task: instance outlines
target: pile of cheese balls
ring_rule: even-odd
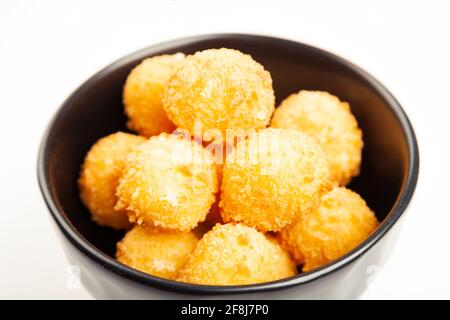
[[[181,53],[146,58],[130,72],[124,87],[123,100],[129,128],[138,134],[118,132],[98,140],[87,154],[81,169],[79,181],[81,199],[89,210],[94,221],[100,225],[127,231],[124,237],[117,245],[116,257],[121,263],[155,276],[183,282],[207,285],[237,285],[267,282],[294,276],[298,271],[307,272],[333,261],[351,250],[367,238],[377,226],[377,219],[360,196],[345,187],[359,172],[363,145],[362,134],[348,104],[327,92],[301,91],[288,96],[276,110],[271,74],[250,56],[235,50],[223,48],[205,50],[186,56]]]

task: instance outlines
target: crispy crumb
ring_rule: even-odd
[[[139,226],[136,226],[125,235],[125,236],[117,245],[117,249],[116,256],[119,261],[131,267],[150,274],[164,278],[174,280],[178,275],[179,270],[184,266],[199,240],[193,232],[158,231],[145,229]]]
[[[130,227],[126,213],[122,210],[114,210],[116,199],[115,192],[123,165],[124,160],[127,155],[139,145],[147,140],[143,137],[121,132],[117,132],[99,140],[93,145],[87,154],[82,167],[79,180],[80,195],[83,202],[91,213],[92,219],[100,225],[107,226],[117,229],[126,229]]]
[[[144,60],[132,70],[127,79],[124,87],[123,96],[123,100],[125,108],[125,112],[129,119],[128,123],[128,127],[142,135],[147,137],[160,134],[162,132],[170,133],[175,130],[175,126],[168,118],[163,109],[162,103],[162,99],[166,90],[168,81],[177,68],[181,65],[184,59],[184,54],[178,53],[171,55],[164,55],[148,58]]]
[[[178,127],[186,129],[193,135],[196,121],[201,125],[203,130],[216,129],[222,132],[225,139],[225,129],[235,129],[242,128],[249,129],[266,127],[269,123],[274,107],[274,95],[271,76],[266,70],[249,55],[244,54],[236,50],[222,48],[205,50],[186,57],[182,67],[177,70],[170,80],[163,104],[168,116]]]
[[[223,171],[223,177],[220,206],[222,215],[225,221],[237,221],[256,228],[261,231],[277,231],[292,222],[297,215],[306,214],[317,206],[320,196],[331,188],[328,165],[322,152],[313,139],[296,130],[270,128],[261,130],[255,135],[246,140],[239,142],[227,158]]]
[[[362,132],[358,127],[358,123],[351,112],[349,104],[345,102],[341,102],[338,98],[326,92],[314,91],[300,91],[299,93],[291,95],[283,101],[274,113],[271,126],[278,128],[291,128],[300,130],[316,139],[324,151],[330,164],[331,174],[332,181],[340,185],[345,185],[350,182],[351,178],[358,175],[360,170],[362,147],[363,147]]]
[[[203,236],[184,268],[180,272],[177,281],[208,285],[238,285],[258,283],[277,280],[295,275],[296,271],[294,263],[290,259],[289,255],[276,243],[268,239],[264,235],[253,228],[238,224],[229,224],[223,225],[217,224],[214,228]]]
[[[161,135],[152,137],[127,158],[123,175],[119,183],[116,193],[118,200],[115,208],[127,210],[131,222],[145,226],[184,231],[188,231],[192,229],[200,222],[204,221],[207,214],[215,200],[218,187],[216,167],[211,153],[195,142],[186,140],[181,137],[162,133]]]
[[[291,225],[282,230],[279,235],[281,240],[284,245],[291,253],[297,262],[304,264],[303,269],[304,272],[309,271],[338,258],[350,251],[358,245],[368,237],[376,227],[378,223],[375,215],[370,209],[362,198],[356,193],[344,187],[335,187],[333,190],[322,197],[320,206],[310,214],[301,216]]]

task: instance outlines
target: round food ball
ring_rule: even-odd
[[[212,154],[194,141],[186,140],[179,136],[164,134],[152,137],[127,158],[123,176],[120,180],[116,193],[118,200],[116,208],[120,210],[126,209],[131,222],[139,224],[139,225],[184,231],[188,231],[192,229],[200,222],[204,221],[206,216],[215,200],[215,194],[218,190],[217,173]]]
[[[363,145],[362,132],[358,127],[357,121],[351,112],[349,104],[345,102],[341,102],[338,98],[326,92],[314,91],[300,91],[299,93],[291,95],[282,102],[275,112],[270,126],[278,128],[292,128],[300,130],[316,139],[324,151],[327,158],[330,164],[331,178],[334,182],[340,185],[345,185],[349,183],[351,178],[359,174],[361,159],[361,154]]]
[[[219,204],[223,218],[226,222],[233,221],[240,222],[264,232],[269,231],[277,231],[293,222],[294,218],[301,214],[306,214],[316,207],[322,194],[330,190],[329,173],[328,164],[321,150],[313,139],[296,130],[270,128],[261,130],[247,139],[239,142],[231,153],[227,156],[223,171],[223,179],[221,189],[221,200]]]
[[[117,199],[115,195],[115,191],[122,171],[124,160],[128,153],[147,140],[145,138],[131,134],[121,132],[117,132],[99,140],[93,145],[87,154],[81,169],[79,181],[79,186],[81,199],[90,212],[94,221],[100,225],[111,227],[115,229],[126,229],[130,227],[127,215],[123,210],[114,210]]]
[[[211,49],[199,52],[187,57],[182,67],[178,69],[170,80],[163,104],[168,116],[178,127],[186,129],[193,135],[199,136],[194,130],[196,123],[201,126],[202,132],[212,129],[217,129],[225,139],[226,129],[241,129],[264,128],[269,124],[274,108],[274,93],[270,74],[249,55],[244,54],[236,50],[221,48],[223,49]]]
[[[302,215],[291,225],[287,227],[280,232],[280,237],[282,242],[291,253],[295,260],[303,265],[303,271],[306,272],[321,266],[340,257],[353,249],[368,237],[376,227],[378,223],[374,213],[370,209],[362,198],[356,193],[344,187],[335,187],[332,191],[323,196],[319,207],[308,215]]]
[[[218,224],[201,239],[184,268],[180,272],[177,280],[183,282],[206,285],[239,285],[260,283],[277,280],[295,275],[296,269],[288,254],[278,245],[253,228],[238,224],[230,224],[222,225]]]
[[[132,230],[128,231],[123,239],[117,245],[116,257],[118,261],[131,267],[149,274],[168,279],[174,280],[178,275],[179,270],[184,266],[196,246],[198,239],[193,232],[155,231],[145,229],[139,226],[135,226]]]
[[[127,79],[124,87],[123,96],[123,100],[125,108],[125,112],[129,119],[127,124],[130,129],[136,131],[140,134],[147,137],[165,132],[169,133],[175,130],[175,126],[168,118],[163,109],[162,102],[169,78],[184,60],[184,54],[178,53],[171,55],[164,55],[148,58],[144,60],[132,70]]]

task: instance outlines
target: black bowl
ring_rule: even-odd
[[[188,297],[229,298],[356,298],[364,291],[373,274],[385,261],[395,239],[398,220],[411,200],[417,182],[419,163],[418,148],[412,127],[400,105],[390,93],[374,78],[356,66],[330,53],[301,43],[270,37],[235,34],[221,34],[186,38],[152,46],[127,56],[108,66],[81,85],[63,104],[51,122],[43,138],[38,161],[38,179],[43,196],[50,212],[59,229],[66,254],[71,262],[80,268],[82,282],[95,298],[184,298]],[[129,71],[144,58],[165,53],[183,52],[189,54],[199,50],[222,47],[234,48],[250,54],[271,73],[278,103],[291,93],[304,89],[327,91],[349,102],[363,132],[365,143],[361,174],[351,182],[350,188],[360,193],[375,212],[381,224],[369,238],[356,248],[341,258],[316,270],[278,281],[255,285],[219,287],[194,285],[175,282],[148,275],[130,268],[114,260],[115,244],[124,234],[92,223],[86,208],[81,203],[76,183],[80,166],[87,151],[97,139],[119,130],[126,130],[122,101],[122,88]]]

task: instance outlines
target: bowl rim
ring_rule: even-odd
[[[304,43],[283,38],[253,34],[224,33],[191,36],[172,40],[149,46],[122,57],[100,70],[79,86],[61,105],[49,123],[41,141],[38,154],[37,169],[38,184],[46,205],[57,225],[67,239],[82,253],[103,267],[116,274],[129,280],[168,291],[191,294],[202,294],[219,295],[264,292],[288,288],[294,286],[302,285],[329,275],[352,263],[372,247],[390,230],[406,209],[410,202],[416,187],[419,173],[419,154],[417,141],[410,121],[399,103],[394,97],[381,83],[368,73],[354,64],[332,53]],[[175,47],[194,42],[215,39],[223,39],[256,40],[262,42],[275,42],[285,46],[292,46],[315,53],[340,64],[357,74],[381,95],[399,122],[406,137],[409,157],[409,168],[402,189],[391,210],[377,228],[365,241],[343,256],[338,259],[312,271],[279,280],[257,284],[230,286],[215,286],[190,284],[165,279],[150,275],[134,269],[123,264],[102,252],[86,240],[74,227],[63,211],[59,209],[55,198],[51,191],[48,168],[49,145],[48,140],[53,128],[72,100],[76,99],[91,83],[101,78],[113,70],[143,55],[152,55],[153,52],[170,50]]]

